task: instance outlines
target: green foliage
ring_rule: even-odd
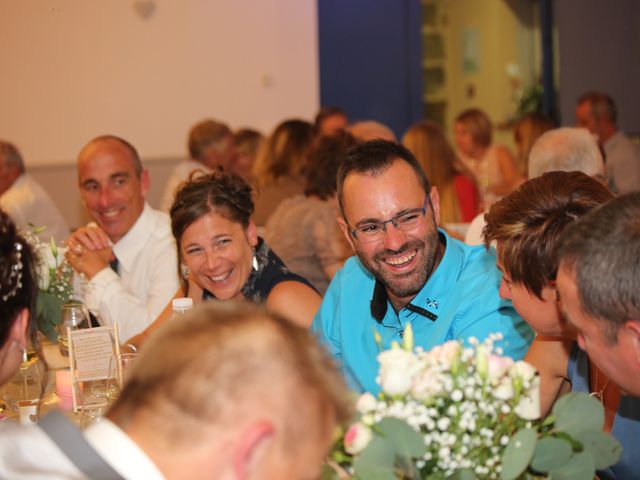
[[[529,427],[518,431],[510,440],[502,456],[502,467],[501,478],[504,480],[513,480],[518,478],[527,468],[531,462],[536,448],[537,438],[537,432]]]
[[[36,307],[36,319],[39,330],[51,341],[55,343],[58,335],[57,328],[61,321],[61,307],[64,302],[54,294],[43,292],[38,292]]]

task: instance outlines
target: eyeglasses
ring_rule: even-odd
[[[427,195],[422,208],[411,209],[399,214],[388,220],[377,222],[369,222],[354,228],[349,225],[351,235],[363,243],[371,243],[381,240],[386,232],[388,223],[390,223],[397,229],[402,232],[409,232],[421,224],[427,211],[430,199],[429,195]]]

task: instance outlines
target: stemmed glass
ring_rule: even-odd
[[[61,354],[68,357],[68,348],[67,327],[69,327],[73,330],[91,327],[88,309],[83,303],[68,303],[61,306],[61,322],[58,328],[58,341]]]

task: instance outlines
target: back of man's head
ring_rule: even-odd
[[[197,308],[178,322],[169,322],[149,340],[122,393],[109,415],[126,432],[139,440],[140,432],[154,432],[153,439],[143,438],[140,443],[149,442],[163,446],[167,452],[190,449],[209,438],[213,430],[217,439],[239,436],[254,423],[268,424],[278,442],[286,443],[292,456],[312,444],[326,452],[335,423],[345,421],[351,412],[343,381],[329,357],[308,332],[254,305],[229,302],[211,302]]]
[[[590,316],[606,322],[606,334],[611,343],[616,343],[618,327],[619,329],[627,320],[640,320],[640,191],[618,197],[589,213],[569,226],[562,237],[557,253],[561,268],[574,274],[582,309]]]
[[[192,159],[205,163],[206,151],[210,148],[222,144],[222,141],[233,136],[230,128],[225,124],[212,119],[206,119],[193,126],[190,131],[188,141],[188,147],[189,153]],[[224,151],[224,146],[220,146],[220,151]]]
[[[534,144],[530,152],[528,168],[530,178],[534,178],[551,171],[580,171],[590,176],[601,177],[604,173],[604,163],[601,151],[595,139],[587,129],[564,127],[546,131]]]

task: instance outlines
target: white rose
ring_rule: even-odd
[[[510,368],[510,375],[514,378],[518,377],[522,379],[523,383],[531,380],[537,375],[537,370],[531,365],[524,361],[516,361]]]
[[[508,400],[512,398],[514,394],[514,391],[512,381],[509,377],[503,377],[500,382],[493,390],[493,394],[495,398],[503,400]]]
[[[356,410],[363,415],[372,411],[376,409],[377,401],[375,397],[371,393],[367,392],[359,397],[356,404]]]
[[[412,388],[412,396],[418,400],[425,400],[433,396],[436,396],[440,394],[444,391],[444,386],[439,374],[435,370],[428,369],[423,371],[414,377]]]
[[[535,420],[540,418],[540,378],[536,375],[531,381],[531,386],[521,398],[514,410],[519,417],[525,420]]]
[[[344,440],[344,444],[346,452],[352,455],[355,455],[362,452],[367,446],[371,440],[373,435],[371,430],[365,425],[359,422],[356,422],[350,426],[345,435]]]
[[[412,385],[414,369],[416,358],[413,354],[404,350],[397,348],[384,351],[378,355],[378,360],[380,364],[380,386],[385,393],[393,396],[406,394],[410,389]]]
[[[505,374],[514,363],[513,359],[509,357],[505,357],[493,354],[489,356],[488,363],[488,377],[489,381],[493,383],[498,381],[502,377],[505,375]]]

